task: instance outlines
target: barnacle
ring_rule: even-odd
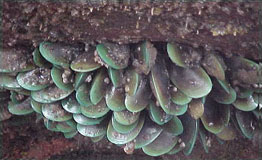
[[[11,114],[18,115],[26,115],[34,112],[43,118],[45,127],[51,131],[62,132],[66,138],[71,138],[78,134],[89,137],[96,142],[106,137],[112,143],[123,146],[128,154],[135,149],[142,149],[144,153],[154,157],[164,154],[175,154],[181,151],[188,156],[192,151],[198,135],[207,153],[210,145],[208,138],[212,133],[222,140],[231,140],[235,138],[239,129],[244,137],[258,139],[261,128],[262,88],[262,65],[250,60],[240,57],[223,58],[216,52],[205,53],[201,50],[185,45],[172,42],[166,44],[156,45],[148,41],[140,43],[127,45],[108,43],[102,43],[95,46],[90,45],[86,51],[83,46],[49,42],[42,42],[23,65],[6,65],[9,56],[20,58],[20,52],[2,51],[0,57],[4,57],[5,52],[10,52],[8,57],[0,59],[0,100],[1,104],[0,113],[0,121],[11,118]]]

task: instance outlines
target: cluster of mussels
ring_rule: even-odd
[[[127,45],[123,44],[105,43],[85,46],[59,43],[43,42],[34,51],[30,56],[9,50],[3,50],[0,55],[0,121],[10,118],[12,114],[17,115],[25,115],[35,112],[38,116],[43,118],[45,127],[52,131],[63,133],[66,138],[71,138],[78,134],[89,137],[96,142],[106,137],[112,143],[123,146],[125,152],[130,154],[136,149],[142,148],[143,152],[151,156],[157,156],[167,153],[172,155],[181,151],[187,156],[191,153],[198,135],[206,152],[210,146],[210,136],[215,135],[219,141],[234,139],[238,133],[261,144],[262,112],[262,64],[237,56],[233,56],[229,58],[224,58],[216,51],[209,52],[194,48],[187,45],[174,43],[153,43],[146,41],[141,43]]]

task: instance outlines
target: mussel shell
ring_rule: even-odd
[[[180,119],[176,116],[172,116],[174,117],[168,122],[163,125],[164,130],[170,133],[175,136],[177,136],[183,133],[184,128],[182,123]]]
[[[166,113],[170,115],[180,115],[184,114],[187,110],[188,109],[188,105],[187,104],[183,105],[178,105],[172,102],[170,104],[162,108],[164,111]]]
[[[225,64],[222,58],[220,57],[216,54],[205,54],[203,61],[202,59],[202,64],[205,69],[209,75],[213,76],[218,79],[224,81],[225,79]]]
[[[262,119],[262,110],[258,108],[252,111],[254,115],[255,115],[257,119]]]
[[[101,59],[109,66],[115,69],[122,69],[127,67],[128,65],[129,60],[130,56],[130,50],[129,46],[110,43],[103,43],[105,44],[100,44],[96,46],[96,50]]]
[[[225,104],[229,104],[233,103],[236,99],[236,94],[235,90],[225,81],[215,80],[213,82],[213,86],[214,86],[210,94],[215,101],[219,103]]]
[[[162,108],[155,105],[155,103],[151,102],[149,105],[150,110],[149,114],[150,112],[150,117],[151,117],[153,121],[159,125],[162,125],[166,123],[172,119],[173,117],[173,115],[170,115],[165,112]]]
[[[254,121],[255,123],[254,114],[253,116],[252,112],[246,112],[238,110],[235,113],[236,119],[240,129],[243,134],[246,138],[251,139],[253,137],[255,128],[254,127]]]
[[[73,118],[78,124],[85,125],[93,125],[100,124],[100,122],[107,116],[105,116],[98,118],[91,118],[87,117],[82,114],[73,114]]]
[[[171,104],[172,108],[175,108],[171,110],[173,110],[174,115],[178,116],[182,115],[187,112],[188,108],[188,105],[187,104],[183,105],[178,105],[174,103],[175,104]]]
[[[178,138],[178,137],[167,131],[163,130],[159,136],[151,143],[143,147],[142,148],[143,152],[147,154],[147,155],[154,156],[158,156],[164,154],[168,152],[177,144]]]
[[[11,102],[9,103],[8,108],[9,112],[15,115],[26,115],[34,112],[34,111],[31,106],[30,101],[31,103],[31,99],[30,97],[28,98],[22,102],[18,104],[15,104]]]
[[[151,92],[148,80],[144,78],[141,78],[139,85],[135,94],[131,96],[127,95],[126,96],[125,101],[125,105],[127,109],[128,110],[132,112],[139,112],[146,108],[148,105],[149,104],[152,93]]]
[[[58,101],[65,98],[70,95],[73,91],[73,87],[72,90],[66,91],[60,89],[54,85],[52,85],[44,89],[37,91],[32,91],[31,93],[31,97],[36,101],[42,103],[50,103]]]
[[[166,154],[174,155],[172,154],[176,154],[181,151],[185,148],[185,144],[183,142],[179,143],[180,141],[179,140],[181,139],[179,139],[177,145],[176,143],[175,147],[174,147]]]
[[[42,107],[42,112],[44,116],[48,119],[53,121],[60,122],[66,121],[72,119],[72,114],[65,111],[62,107],[61,102],[54,102],[56,103],[47,104],[43,104]]]
[[[114,112],[113,111],[113,115],[116,121],[121,124],[124,125],[130,125],[134,123],[138,120],[140,116],[140,112],[131,112],[127,110],[122,110],[124,111]]]
[[[90,137],[91,141],[95,143],[100,141],[105,137],[106,133],[100,136],[94,137]]]
[[[155,97],[159,103],[161,107],[165,110],[164,108],[168,108],[167,107],[170,103],[171,95],[170,97],[169,86],[170,85],[169,82],[170,82],[168,72],[166,66],[164,62],[164,59],[161,59],[159,56],[157,60],[156,59],[156,63],[153,67],[151,71],[150,78],[150,83],[151,89]]]
[[[184,127],[185,125],[183,132],[181,136],[182,142],[183,143],[185,144],[185,149],[184,147],[183,152],[185,155],[189,155],[192,151],[196,141],[197,135],[199,128],[199,121],[194,119],[188,114],[187,113],[180,117],[180,119],[182,123]]]
[[[123,70],[119,70],[109,67],[108,70],[108,74],[110,79],[112,83],[115,87],[120,87],[123,83],[124,74],[123,76]]]
[[[201,118],[201,120],[205,128],[206,129],[210,132],[216,134],[222,131],[225,126],[229,124],[228,123],[230,118],[230,106],[228,105],[224,105],[217,103],[209,98],[208,97],[204,105],[205,106],[205,110],[203,115]]]
[[[77,72],[79,73],[75,73],[75,78],[73,86],[74,86],[75,90],[76,90],[85,82],[89,75],[91,78],[91,74],[86,72]]]
[[[31,100],[31,106],[34,111],[40,114],[42,114],[42,106],[43,104],[36,101],[32,99]]]
[[[16,78],[19,85],[24,88],[31,91],[37,91],[45,88],[51,85],[51,74],[50,69],[41,68],[37,68],[31,71],[19,73]]]
[[[136,149],[141,148],[147,145],[156,139],[160,134],[163,130],[163,128],[159,125],[158,125],[152,121],[147,117],[145,120],[145,121],[144,125],[142,129],[138,135],[135,139],[135,147]]]
[[[107,123],[105,122],[101,122],[100,124],[92,125],[85,125],[77,124],[77,129],[80,134],[84,136],[91,137],[98,137],[104,135],[105,135],[107,126]]]
[[[196,119],[200,118],[203,114],[205,109],[204,108],[204,104],[203,104],[201,99],[194,99],[189,103],[188,107],[189,105],[188,113],[195,119]]]
[[[80,113],[81,113],[81,109],[80,105],[77,101],[75,97],[75,94],[74,94],[70,95],[70,96],[66,98],[61,101],[62,106],[67,112],[72,113],[77,113],[75,114]]]
[[[190,97],[195,98],[200,98],[207,95],[211,91],[212,87],[212,83],[211,80],[204,70],[201,67],[197,68],[191,68],[193,69],[187,68],[183,68],[173,65],[170,67],[169,74],[171,80],[175,85],[178,88],[185,94]]]
[[[86,107],[87,106],[81,106],[81,113],[87,117],[92,118],[98,118],[102,117],[107,114],[110,110],[107,106],[105,101],[103,98],[98,104]]]
[[[200,123],[199,128],[199,138],[202,145],[206,153],[210,152],[209,151],[210,146],[211,148],[211,133],[207,131],[204,127],[202,123]]]
[[[73,120],[71,119],[67,121],[59,122],[56,126],[56,128],[61,132],[66,133],[76,131],[76,127],[77,123]]]
[[[131,131],[127,133],[123,134],[118,132],[113,128],[112,123],[112,119],[110,122],[107,129],[107,137],[109,141],[115,144],[125,144],[133,140],[137,137],[141,130],[144,124],[145,118],[144,114],[142,114],[139,119],[139,121],[136,127]]]
[[[76,130],[73,131],[64,133],[63,133],[65,138],[67,138],[68,139],[69,138],[73,138],[76,134],[77,136],[78,131]]]
[[[215,135],[218,136],[220,139],[225,140],[234,140],[236,138],[236,134],[237,134],[235,129],[233,125],[229,123],[229,125],[225,126],[222,131]]]
[[[4,87],[10,90],[13,89],[21,89],[21,87],[18,83],[16,79],[16,77],[1,73],[0,74],[0,87]]]
[[[123,125],[119,123],[115,120],[114,116],[112,116],[112,125],[115,130],[119,133],[123,133],[124,134],[129,132],[133,130],[137,125],[139,121],[140,120],[137,120],[133,123],[129,125]]]
[[[237,97],[240,98],[247,98],[252,95],[254,91],[253,90],[249,88],[245,88],[238,86],[235,90],[237,94]]]
[[[86,107],[93,105],[90,99],[90,86],[86,83],[84,83],[80,85],[76,91],[76,98],[79,104]]]
[[[95,70],[101,67],[101,64],[100,64],[95,61],[94,51],[95,50],[91,49],[87,52],[84,52],[84,53],[76,57],[76,59],[72,61],[72,62],[70,66],[73,71],[80,72],[90,72]]]
[[[44,118],[44,124],[47,129],[51,131],[58,132],[60,131],[56,128],[58,122],[57,122]]]
[[[192,99],[193,98],[189,97],[182,92],[177,88],[173,89],[171,89],[170,94],[171,94],[171,98],[172,102],[178,105],[184,105],[189,103]]]
[[[42,57],[41,52],[40,54],[39,48],[35,48],[35,50],[33,52],[33,58],[34,64],[41,68],[50,68],[51,66],[52,65],[43,58],[45,57]]]
[[[233,104],[236,108],[242,111],[250,111],[255,110],[258,106],[258,102],[256,102],[255,98],[257,98],[257,97],[250,95],[252,96],[250,96],[247,98],[237,98],[236,100]]]
[[[10,90],[10,92],[13,91],[20,95],[29,96],[31,95],[31,92],[30,91],[23,88],[13,88],[3,87],[6,89]]]
[[[107,77],[107,73],[105,69],[103,68],[101,69],[97,72],[93,81],[92,82],[91,88],[90,91],[90,99],[92,103],[96,105],[97,104],[101,101],[102,97],[103,99],[106,93],[107,87],[109,82],[105,82],[107,81],[105,80],[108,79],[108,81],[110,80]]]
[[[231,79],[236,80],[237,80],[240,85],[251,84],[257,84],[259,81],[258,73],[259,69],[259,65],[256,63],[252,61],[242,57],[238,56],[234,56],[229,59],[230,63],[228,63],[232,71],[235,71],[231,73],[233,74],[232,75]]]
[[[168,55],[172,62],[181,67],[186,67],[186,66],[183,59],[182,54],[180,50],[178,45],[174,43],[167,43],[167,51]]]
[[[131,68],[128,68],[125,74],[126,80],[125,86],[125,90],[127,94],[127,95],[132,96],[136,93],[140,82],[141,77],[142,79],[141,75],[136,72],[135,69]]]
[[[121,111],[126,109],[125,102],[125,92],[123,88],[122,87],[118,88],[116,88],[116,87],[112,85],[110,89],[108,89],[108,90],[105,97],[106,103],[109,109],[113,111]]]
[[[58,68],[54,66],[51,71],[51,76],[53,81],[57,87],[61,89],[66,91],[70,91],[74,89],[73,86],[74,85],[70,82],[66,83],[62,82],[64,81],[62,76],[64,71],[64,70]]]
[[[10,118],[11,114],[22,115],[37,112],[37,116],[44,119],[45,126],[50,130],[62,132],[66,138],[73,138],[78,132],[85,136],[91,137],[91,140],[96,142],[102,139],[107,133],[107,138],[113,143],[127,146],[132,143],[134,148],[141,148],[147,155],[158,156],[166,153],[173,154],[183,150],[185,155],[189,155],[194,147],[199,127],[198,117],[201,118],[200,138],[205,149],[208,150],[209,141],[205,138],[210,134],[214,134],[221,140],[233,140],[236,136],[236,129],[240,129],[244,136],[251,139],[257,131],[261,131],[262,105],[262,90],[260,86],[262,82],[262,65],[241,57],[229,58],[232,62],[227,74],[232,74],[229,85],[225,76],[225,67],[220,58],[213,54],[206,55],[202,64],[206,68],[207,74],[199,65],[201,57],[200,53],[195,53],[196,58],[187,53],[195,50],[186,46],[181,51],[175,44],[169,43],[167,47],[169,56],[172,62],[176,63],[167,71],[167,59],[159,54],[156,60],[157,51],[150,42],[146,41],[140,47],[138,55],[131,55],[129,46],[110,43],[101,44],[97,46],[95,54],[84,54],[83,48],[79,46],[69,46],[64,44],[44,42],[40,44],[41,54],[37,48],[33,54],[33,58],[25,55],[22,51],[18,53],[9,53],[5,56],[6,51],[0,52],[0,91],[0,121]],[[69,65],[73,70],[78,72],[74,84],[72,79],[64,83],[63,70],[69,69]],[[101,68],[102,64],[98,60],[97,53],[106,64]],[[223,105],[232,103],[238,109],[230,110],[230,105]],[[130,55],[134,65],[128,68]],[[231,110],[235,115],[229,123]],[[207,73],[216,78],[211,81]],[[33,61],[41,68],[35,69]],[[46,71],[46,75],[41,74],[41,70]],[[91,79],[94,72],[96,74],[94,80]],[[18,95],[22,94],[23,98],[19,99]],[[232,126],[231,121],[238,125]],[[11,101],[7,107],[8,99]],[[49,68],[53,65],[52,72]],[[174,85],[169,85],[171,80]],[[26,78],[30,84],[26,84]],[[149,85],[147,75],[150,79]],[[34,85],[32,79],[37,83]],[[237,92],[237,100],[235,89]]]
[[[132,65],[137,69],[135,70],[139,73],[149,74],[150,71],[153,66],[154,66],[157,55],[157,51],[153,44],[148,41],[146,41],[139,45],[136,51],[137,54],[135,54],[136,58],[135,56],[136,59],[134,59]]]
[[[14,91],[10,91],[11,95],[10,94],[10,99],[13,104],[18,104],[22,102],[24,100],[26,99],[24,98],[28,97],[21,94],[17,93],[19,92]]]
[[[172,62],[176,64],[178,66],[186,68],[187,67],[198,67],[201,59],[202,59],[202,56],[199,49],[196,49],[191,47],[187,45],[179,45],[172,43],[168,43],[167,45],[167,49],[168,55]]]
[[[41,54],[46,60],[55,65],[64,67],[65,68],[69,68],[70,64],[70,62],[74,59],[74,55],[75,56],[82,54],[82,48],[78,46],[73,46],[65,44],[60,43],[42,42],[39,47],[40,52]]]

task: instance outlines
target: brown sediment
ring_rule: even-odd
[[[93,143],[89,138],[79,135],[72,139],[65,139],[61,133],[51,132],[45,128],[42,121],[37,122],[32,120],[36,118],[32,115],[27,117],[16,116],[9,120],[1,123],[1,148],[1,158],[10,160],[15,159],[35,159],[39,160],[48,159],[54,160],[61,159],[74,159],[78,160],[87,158],[91,159],[108,158],[115,159],[119,158],[126,159],[153,160],[160,160],[183,159],[187,160],[196,159],[213,159],[217,160],[224,159],[222,160],[241,159],[259,159],[258,148],[252,145],[252,142],[239,136],[236,140],[226,142],[223,144],[219,144],[214,136],[211,136],[211,148],[209,149],[209,153],[205,153],[198,139],[191,156],[186,156],[181,153],[174,155],[164,155],[160,157],[153,157],[147,156],[140,150],[135,150],[132,155],[126,155],[123,149],[109,142],[105,139],[97,143]]]
[[[165,41],[174,41],[191,45],[196,47],[200,46],[208,50],[218,50],[226,56],[230,56],[234,54],[240,55],[252,59],[257,60],[262,58],[260,51],[261,45],[259,38],[259,2],[183,2],[170,2],[162,3],[158,2],[152,3],[134,3],[127,5],[123,3],[112,4],[104,3],[98,4],[94,2],[74,1],[76,2],[3,2],[3,46],[8,47],[13,47],[17,45],[36,46],[43,41],[58,41],[68,43],[76,42],[87,43],[91,43],[95,41],[108,41],[122,43],[133,43],[144,40],[167,42]]]

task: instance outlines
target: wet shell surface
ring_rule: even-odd
[[[0,52],[0,121],[6,120],[13,115],[19,115],[36,114],[43,119],[44,124],[49,131],[62,132],[65,138],[71,138],[78,134],[91,138],[92,142],[97,142],[104,138],[117,145],[123,146],[128,154],[135,149],[140,149],[146,154],[152,156],[159,156],[165,154],[175,154],[179,152],[189,155],[192,151],[198,137],[206,152],[208,152],[211,141],[207,138],[214,134],[220,142],[237,138],[239,133],[249,139],[258,139],[258,133],[261,129],[262,109],[262,68],[261,62],[257,62],[241,57],[234,56],[227,58],[222,57],[218,51],[213,51],[209,53],[203,53],[201,49],[173,42],[165,43],[158,43],[146,41],[135,44],[117,44],[110,42],[106,42],[95,45],[91,43],[86,51],[81,45],[47,42],[42,42],[34,51],[32,56],[24,56],[25,51],[14,52],[10,49],[6,49]]]

